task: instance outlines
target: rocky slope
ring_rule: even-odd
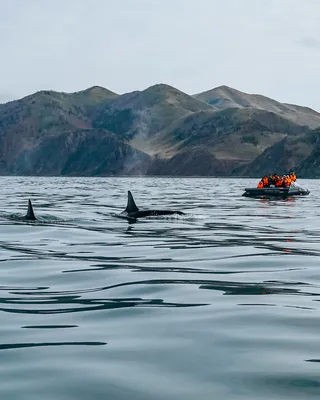
[[[297,171],[298,175],[303,176],[307,178],[315,178],[320,179],[320,129],[318,129],[313,132],[313,134],[308,137],[312,151],[309,152],[308,156],[303,159],[302,162],[298,164]]]
[[[312,128],[320,127],[320,114],[313,110],[307,107],[303,107],[279,102],[264,96],[256,94],[248,94],[226,86],[221,86],[211,90],[194,95],[196,99],[206,102],[212,105],[218,109],[235,108],[254,108],[272,112],[280,116],[288,119],[298,124],[308,126]]]
[[[26,159],[28,154],[32,155],[34,151],[41,147],[43,142],[47,142],[67,131],[74,130],[92,130],[92,124],[91,115],[100,103],[116,98],[118,95],[100,87],[94,87],[83,91],[71,94],[54,92],[55,91],[41,91],[19,100],[0,105],[0,173],[4,174],[9,173],[33,173],[37,174],[37,169],[32,170],[22,163],[21,157]],[[54,168],[47,164],[47,174],[53,172]],[[59,158],[59,150],[55,156]],[[46,158],[45,153],[42,157]]]
[[[297,125],[275,114],[265,111],[254,109],[240,109],[231,108],[221,111],[205,111],[197,112],[182,118],[177,121],[151,138],[149,146],[158,147],[157,155],[164,158],[164,149],[167,149],[168,157],[182,150],[188,149],[189,150],[201,147],[205,147],[213,153],[217,159],[229,159],[240,160],[250,162],[267,148],[279,141],[288,135],[295,136],[310,130],[308,128]]]
[[[308,108],[285,104],[259,95],[249,95],[227,87],[220,87],[193,97],[168,85],[161,84],[149,87],[145,90],[119,95],[101,87],[96,86],[76,93],[61,93],[50,91],[41,91],[19,100],[0,105],[0,174],[57,175],[131,175],[129,174],[228,176],[232,175],[257,176],[275,171],[286,172],[288,168],[295,168],[303,176],[320,176],[319,148],[318,139],[320,131],[312,129],[320,124],[320,114]]]
[[[249,164],[239,165],[231,172],[235,175],[254,177],[261,176],[272,173],[287,174],[292,168],[301,176],[297,168],[310,154],[313,148],[309,135],[301,135],[294,137],[286,137],[278,142],[267,148]]]
[[[190,96],[168,85],[160,84],[148,88],[143,91],[137,91],[125,94],[110,102],[108,101],[98,108],[98,110],[94,118],[96,127],[110,130],[128,139],[149,138],[156,133],[180,118],[201,110],[213,110],[214,108],[207,103],[197,100]]]
[[[141,152],[136,150],[121,140],[113,133],[107,131],[78,129],[64,132],[59,135],[45,139],[38,146],[21,152],[18,159],[10,168],[8,172],[17,175],[21,174],[34,175],[57,175],[90,176],[117,175],[135,175],[146,174],[150,161],[150,156]]]

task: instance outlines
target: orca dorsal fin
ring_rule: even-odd
[[[139,211],[139,209],[136,205],[132,195],[130,191],[128,191],[128,198],[127,205],[125,210],[128,214],[131,213]]]
[[[26,219],[31,220],[36,220],[36,218],[34,214],[33,208],[30,198],[28,201],[28,208],[27,212]]]

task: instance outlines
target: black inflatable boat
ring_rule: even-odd
[[[289,187],[275,187],[253,188],[245,188],[245,191],[242,196],[248,197],[259,198],[286,198],[294,196],[306,196],[311,192],[308,190],[303,188],[294,181]]]

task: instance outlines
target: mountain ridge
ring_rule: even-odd
[[[274,112],[281,116],[283,116],[301,125],[306,125],[312,128],[320,127],[320,113],[308,107],[285,103],[280,102],[259,94],[249,94],[224,85],[193,95],[197,99],[204,101],[220,109],[224,109],[230,107],[242,108],[247,107],[262,109]]]
[[[320,114],[310,108],[280,102],[258,94],[251,95],[226,86],[222,86],[194,95],[190,95],[170,85],[159,83],[141,91],[137,90],[121,95],[97,85],[80,91],[71,93],[42,90],[17,100],[0,104],[0,174],[71,175],[121,175],[125,174],[189,176],[213,176],[217,174],[223,176],[250,176],[273,172],[275,165],[279,169],[296,168],[305,176],[316,176],[320,171],[320,165],[314,161],[319,152],[317,138],[320,132]]]

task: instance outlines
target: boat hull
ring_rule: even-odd
[[[294,196],[304,196],[309,195],[310,191],[296,184],[289,187],[276,187],[254,188],[245,188],[245,191],[242,196],[248,197],[259,198],[263,197],[264,198],[286,198]]]

